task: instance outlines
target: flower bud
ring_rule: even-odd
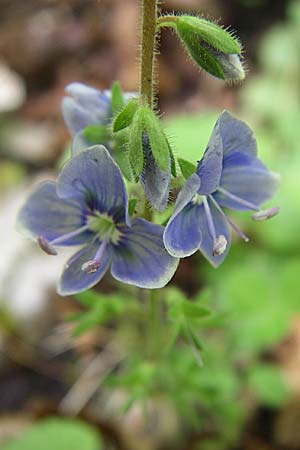
[[[216,24],[201,18],[186,15],[175,17],[171,24],[176,30],[182,42],[189,54],[199,67],[216,77],[228,81],[242,81],[245,77],[245,73],[240,59],[241,51],[241,46],[238,40],[228,31]]]

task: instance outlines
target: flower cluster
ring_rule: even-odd
[[[224,259],[230,248],[230,226],[247,242],[247,237],[229,218],[223,209],[254,211],[253,220],[265,220],[276,214],[279,208],[261,209],[261,205],[272,197],[278,185],[278,176],[268,171],[257,156],[256,142],[251,131],[245,123],[234,118],[226,111],[221,114],[215,126],[206,150],[195,171],[184,183],[179,193],[171,216],[165,228],[129,213],[127,192],[122,173],[114,158],[113,143],[109,141],[102,145],[91,146],[84,133],[86,127],[93,125],[110,127],[113,121],[110,91],[101,91],[75,82],[67,88],[68,97],[63,98],[62,109],[64,118],[72,135],[72,157],[63,168],[56,182],[44,182],[32,193],[19,213],[18,221],[22,229],[48,254],[55,255],[57,246],[81,246],[66,264],[59,282],[58,291],[61,295],[68,295],[88,289],[98,283],[110,266],[111,275],[117,280],[143,288],[160,288],[167,284],[175,272],[180,258],[188,256],[200,250],[213,266],[217,267]],[[166,206],[169,196],[171,173],[171,153],[167,155],[166,171],[160,167],[159,150],[156,146],[155,121],[153,127],[150,116],[149,134],[140,126],[141,149],[144,163],[138,179],[153,207],[162,211]],[[168,146],[159,129],[157,140]],[[124,128],[130,142],[130,121]],[[133,94],[124,96],[126,102]]]

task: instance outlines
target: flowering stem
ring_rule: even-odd
[[[147,103],[151,108],[153,105],[153,89],[155,65],[155,54],[156,32],[157,28],[156,24],[158,7],[157,6],[157,0],[141,0],[142,8],[142,31],[141,54],[140,84],[140,92],[142,101]]]

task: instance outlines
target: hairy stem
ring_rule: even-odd
[[[146,102],[151,108],[154,102],[153,95],[154,74],[155,66],[155,47],[157,24],[156,26],[158,8],[157,5],[157,0],[141,0],[142,8],[142,32],[141,55],[140,89],[141,99]]]

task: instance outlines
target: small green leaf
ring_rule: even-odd
[[[196,168],[194,164],[181,158],[179,158],[178,161],[183,177],[187,179],[193,174],[196,172]]]
[[[92,427],[81,421],[72,419],[52,418],[48,418],[40,421],[27,429],[18,437],[1,446],[2,450],[75,450],[99,450],[103,449],[103,445],[99,433]]]
[[[280,371],[277,367],[270,364],[262,364],[252,368],[249,375],[249,384],[259,398],[263,402],[270,407],[277,407],[281,406],[283,402],[287,399],[288,395],[288,387]]]
[[[92,144],[97,144],[104,143],[111,139],[111,133],[108,127],[107,127],[103,125],[89,125],[84,128],[83,133],[84,137]]]
[[[135,114],[138,109],[138,101],[135,97],[134,99],[129,100],[127,104],[125,106],[116,116],[113,122],[113,132],[117,132],[131,125],[133,118]]]
[[[138,110],[133,119],[132,126],[131,124],[129,135],[129,145],[128,143],[129,151],[129,160],[134,174],[137,180],[141,174],[143,169],[144,160],[143,143],[142,139],[143,135],[143,109]]]
[[[113,83],[111,90],[111,108],[114,116],[118,113],[120,112],[124,105],[124,99],[123,95],[122,90],[118,81],[117,81]]]
[[[155,160],[158,165],[163,171],[167,171],[169,165],[170,157],[169,144],[158,118],[153,111],[147,108],[144,108],[144,129],[148,136],[150,145],[151,151]]]
[[[197,304],[190,301],[184,301],[182,304],[182,309],[185,316],[192,319],[197,319],[205,317],[211,315],[211,311],[207,308],[201,306]]]
[[[137,198],[131,198],[129,201],[128,209],[130,217],[131,216],[135,213],[135,210],[138,200]]]

